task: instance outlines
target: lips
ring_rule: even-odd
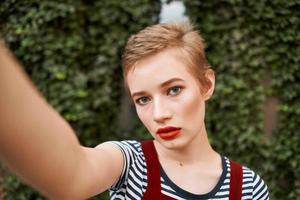
[[[179,133],[180,135],[180,132],[181,128],[174,127],[168,126],[169,127],[159,128],[157,131],[157,135],[158,133],[159,137],[165,140],[169,140],[175,138]]]

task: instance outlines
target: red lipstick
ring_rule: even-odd
[[[174,127],[170,126],[167,127],[161,128],[160,127],[157,131],[157,135],[158,133],[159,137],[165,140],[169,140],[175,138],[179,133],[180,135],[180,132],[181,128]]]

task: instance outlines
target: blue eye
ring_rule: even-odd
[[[172,95],[176,95],[181,92],[182,88],[181,86],[173,86],[175,87],[171,87],[168,91],[168,94]]]
[[[148,101],[147,102],[148,98],[149,97],[143,97],[136,99],[136,101],[135,102],[140,105],[146,105],[146,104]]]

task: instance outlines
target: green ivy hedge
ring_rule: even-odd
[[[161,5],[160,0],[137,0],[133,1],[119,0],[102,1],[70,0],[63,1],[45,0],[40,1],[30,0],[25,1],[9,0],[3,0],[0,7],[0,33],[22,63],[35,84],[55,109],[61,113],[70,123],[76,131],[82,144],[88,146],[94,146],[102,141],[115,138],[118,132],[117,121],[117,115],[120,109],[120,100],[122,88],[122,76],[120,62],[122,49],[128,37],[147,25],[157,23]],[[19,179],[9,174],[5,179],[6,200],[45,199],[41,195],[21,183]],[[103,199],[106,197],[98,197],[97,199]]]
[[[271,199],[300,199],[300,137],[299,133],[300,127],[300,55],[300,19],[300,0],[274,0],[270,1],[264,0],[230,0],[226,1],[212,0],[184,0],[187,14],[202,32],[207,44],[207,52],[208,60],[217,73],[216,90],[212,99],[208,102],[207,121],[211,141],[217,150],[234,159],[247,165],[261,175],[269,187]],[[278,116],[276,126],[269,138],[264,134],[264,121],[266,117],[271,117],[263,113],[266,101],[275,97],[279,102],[275,108]]]
[[[298,83],[300,79],[299,57],[300,53],[299,15],[300,5],[299,0],[275,0],[271,1],[231,0],[226,1],[210,0],[184,0],[188,15],[201,31],[206,41],[208,60],[216,72],[217,82],[215,94],[207,105],[207,125],[211,142],[218,151],[250,167],[263,177],[269,187],[271,199],[300,199],[300,138],[297,133],[300,128],[300,87]],[[74,127],[83,145],[92,146],[102,141],[119,137],[116,119],[120,106],[121,86],[120,56],[127,37],[132,33],[150,24],[157,22],[161,2],[148,0],[130,1],[74,1],[68,0],[63,3],[54,1],[27,1],[5,0],[0,6],[0,32],[20,60],[35,83],[46,98]],[[10,175],[5,178],[6,200],[44,199],[42,196],[21,183],[15,176]],[[264,121],[266,117],[263,111],[267,100],[272,97],[278,99],[277,111],[278,115],[277,126],[269,138],[264,134]],[[139,122],[123,135],[127,137],[134,136],[146,137],[146,130]],[[94,199],[106,199],[99,196]]]

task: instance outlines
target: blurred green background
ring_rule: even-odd
[[[205,39],[207,46],[206,52],[209,62],[216,73],[217,80],[215,93],[207,105],[206,121],[210,139],[215,149],[225,155],[249,167],[262,176],[269,188],[271,199],[300,199],[300,102],[300,11],[300,0],[294,0],[220,0],[183,0],[187,15],[200,31]],[[83,145],[94,146],[106,140],[140,139],[150,137],[134,113],[133,107],[124,93],[121,66],[121,54],[128,37],[146,26],[158,23],[162,4],[159,0],[115,0],[105,1],[77,0],[55,1],[45,0],[37,1],[3,0],[0,5],[0,33],[22,64],[34,83],[52,106],[72,125]],[[11,200],[37,200],[46,198],[22,183],[21,181],[2,166],[0,172],[0,199]],[[107,192],[91,199],[108,199]],[[164,3],[174,3],[174,1],[168,1]]]

